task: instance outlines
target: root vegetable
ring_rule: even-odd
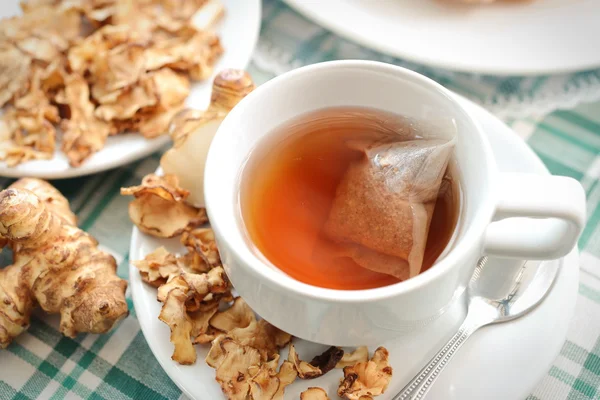
[[[223,70],[214,80],[210,107],[206,111],[190,110],[184,110],[171,121],[170,134],[174,142],[173,148],[167,151],[162,157],[160,162],[165,174],[174,174],[178,179],[182,188],[190,192],[187,201],[194,206],[200,208],[205,206],[203,185],[205,164],[210,144],[221,123],[232,108],[255,88],[253,81],[247,73],[241,70]]]
[[[125,293],[127,283],[116,275],[116,263],[113,257],[98,249],[98,241],[75,226],[75,217],[69,209],[67,200],[49,184],[39,180],[28,179],[19,181],[0,193],[0,236],[12,249],[14,256],[13,264],[0,270],[0,347],[5,348],[19,335],[28,328],[33,307],[37,304],[45,311],[52,314],[60,314],[60,330],[65,336],[73,337],[80,332],[103,333],[108,331],[119,321],[128,315]]]

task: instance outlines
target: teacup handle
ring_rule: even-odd
[[[503,173],[500,177],[500,183],[497,188],[499,197],[493,222],[486,229],[484,243],[484,254],[514,258],[543,260],[560,258],[568,254],[577,243],[579,237],[584,228],[586,219],[586,208],[585,193],[580,183],[574,179],[560,176],[542,176],[533,174]],[[506,219],[513,217],[528,217],[536,219],[520,220]]]

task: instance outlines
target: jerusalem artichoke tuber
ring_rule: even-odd
[[[256,87],[248,73],[242,70],[227,69],[220,72],[214,79],[210,107],[204,111],[187,109],[181,112],[172,119],[170,129],[170,135],[174,143],[172,148],[165,152],[161,159],[160,164],[165,174],[171,174],[177,177],[181,187],[189,192],[189,196],[186,201],[195,207],[200,208],[205,206],[203,185],[205,164],[210,144],[221,123],[230,111],[247,95]]]
[[[12,340],[28,328],[32,310],[37,303],[45,312],[60,314],[60,330],[65,336],[73,337],[79,332],[105,333],[128,314],[125,292],[127,283],[116,275],[116,263],[113,257],[98,249],[96,240],[75,225],[76,217],[69,209],[68,202],[56,189],[46,182],[34,179],[22,179],[0,193],[0,238],[6,241],[13,251],[13,264],[0,270],[0,348],[6,348]]]

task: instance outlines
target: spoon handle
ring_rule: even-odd
[[[420,400],[424,398],[437,378],[439,374],[446,366],[457,351],[473,333],[483,325],[468,317],[474,314],[469,313],[467,317],[456,333],[447,343],[421,370],[392,400]]]

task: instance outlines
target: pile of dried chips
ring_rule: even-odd
[[[218,38],[209,28],[223,15],[223,6],[216,0],[30,0],[22,3],[23,15],[0,21],[0,105],[4,111],[0,125],[0,159],[13,166],[29,160],[53,158],[58,134],[62,134],[61,147],[73,167],[79,166],[91,155],[103,148],[108,136],[128,132],[139,132],[149,139],[165,133],[170,120],[181,109],[190,89],[190,80],[202,80],[210,77],[214,64],[223,51]]]

